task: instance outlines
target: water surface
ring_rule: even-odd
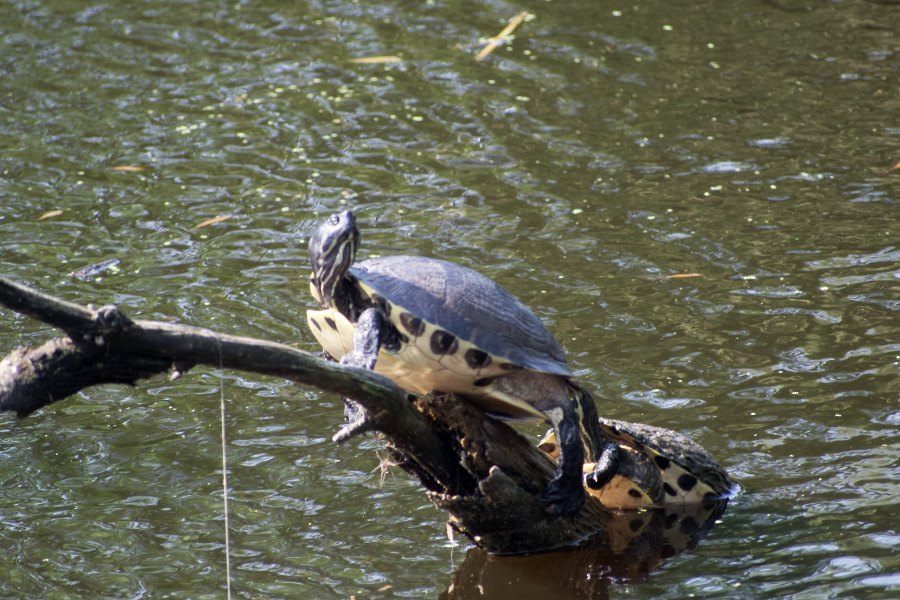
[[[310,305],[305,240],[324,215],[352,206],[363,225],[362,257],[409,252],[465,263],[500,281],[537,313],[566,348],[573,371],[594,391],[604,415],[678,429],[708,448],[745,488],[698,546],[660,561],[642,575],[596,571],[597,587],[539,577],[555,564],[485,557],[445,538],[444,516],[397,467],[382,473],[380,443],[367,438],[336,447],[329,440],[342,421],[338,398],[275,379],[198,368],[176,383],[160,378],[131,387],[92,389],[22,420],[0,415],[0,597],[222,598],[224,582],[218,403],[227,398],[235,591],[239,597],[476,597],[506,581],[521,597],[894,598],[900,594],[898,312],[897,164],[898,7],[867,1],[732,3],[296,2],[2,2],[0,10],[0,252],[4,275],[79,303],[117,303],[133,317],[160,319],[285,342],[316,351],[303,314]],[[42,342],[56,333],[5,310],[0,315],[0,352]],[[535,15],[483,62],[473,60],[482,43],[522,10]],[[91,278],[70,273],[115,258],[119,264]],[[349,58],[400,56],[400,63],[354,65]],[[465,585],[489,563],[492,588]],[[191,230],[207,219],[226,215],[225,221]]]

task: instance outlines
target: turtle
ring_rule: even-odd
[[[628,509],[686,504],[705,503],[730,497],[737,491],[738,485],[708,452],[688,437],[675,431],[645,424],[598,417],[594,444],[602,450],[596,463],[585,463],[583,467],[585,486],[589,493],[609,508]],[[537,447],[555,459],[558,451],[555,434],[551,430]]]
[[[596,413],[592,396],[572,377],[564,350],[535,314],[502,286],[476,271],[439,259],[403,255],[379,257],[354,263],[361,236],[353,213],[347,210],[325,219],[308,241],[312,268],[310,290],[320,309],[307,311],[308,325],[328,356],[347,364],[372,369],[388,377],[404,389],[414,393],[447,392],[467,397],[490,416],[506,420],[529,422],[549,421],[560,443],[557,470],[541,496],[551,518],[576,515],[585,500],[582,469],[585,459],[596,459],[596,452],[581,428],[585,408],[594,420]],[[345,400],[349,422],[334,438],[342,440],[372,428],[363,408],[351,400]]]

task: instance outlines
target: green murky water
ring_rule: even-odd
[[[900,252],[898,245],[897,125],[900,7],[861,0],[734,3],[482,2],[368,3],[336,2],[1,2],[0,7],[0,255],[3,275],[80,303],[117,303],[132,316],[180,322],[316,348],[303,316],[310,305],[305,240],[321,216],[351,205],[363,224],[363,255],[413,253],[455,260],[494,277],[534,309],[566,347],[572,368],[601,401],[601,414],[675,428],[696,438],[741,481],[744,490],[704,541],[640,574],[596,572],[594,585],[558,577],[578,556],[556,556],[543,563],[487,558],[446,541],[442,515],[397,468],[380,480],[378,442],[364,438],[336,448],[329,439],[342,420],[338,399],[282,381],[200,369],[173,383],[160,378],[132,388],[97,388],[22,420],[0,414],[0,597],[222,598],[225,577],[220,487],[218,398],[227,398],[235,593],[246,598],[612,597],[617,598],[896,598],[900,592],[900,430]],[[0,353],[56,335],[48,328],[5,310],[0,313]],[[494,35],[519,11],[533,12],[511,42],[477,63],[478,39]],[[120,264],[92,278],[72,277],[73,272],[113,258]],[[348,58],[399,55],[399,64],[352,64]],[[232,218],[192,231],[201,222],[224,214]]]

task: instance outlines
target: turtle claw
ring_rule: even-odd
[[[377,311],[371,308],[364,311],[359,317],[354,335],[354,349],[342,357],[339,363],[369,370],[373,370],[378,356],[384,324],[383,319]],[[356,436],[375,429],[375,424],[368,411],[356,401],[349,398],[343,398],[345,407],[344,412],[348,424],[340,429],[333,437],[333,441],[340,443]]]
[[[360,403],[348,398],[343,398],[345,406],[344,413],[348,421],[347,425],[343,426],[332,438],[335,443],[341,443],[354,437],[375,429],[375,425],[374,420],[370,418],[368,411]]]

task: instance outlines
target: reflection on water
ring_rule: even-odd
[[[119,303],[132,317],[161,318],[316,348],[302,316],[309,305],[305,240],[320,217],[350,203],[367,231],[361,258],[399,252],[446,258],[480,270],[510,289],[537,313],[566,348],[573,372],[595,392],[602,415],[677,429],[699,442],[725,465],[746,490],[698,545],[653,566],[640,582],[600,568],[603,593],[618,597],[897,597],[900,418],[896,206],[895,137],[898,12],[889,4],[859,0],[813,4],[644,3],[420,4],[215,2],[132,4],[45,1],[3,3],[0,63],[0,255],[5,275],[80,303]],[[367,439],[336,448],[328,441],[341,419],[338,400],[282,382],[200,371],[176,383],[160,380],[132,389],[96,389],[21,421],[0,418],[0,597],[217,596],[224,579],[217,411],[220,384],[228,398],[236,587],[242,596],[435,597],[453,583],[458,598],[475,578],[453,571],[459,552],[446,546],[441,515],[403,474],[391,470],[380,483],[378,443]],[[535,591],[553,583],[537,574],[581,559],[564,555],[529,559],[477,559],[504,565],[509,582],[530,576]],[[0,316],[1,351],[46,340],[46,328],[5,311]],[[479,39],[493,36],[522,9],[535,15],[485,61],[475,62]],[[345,59],[397,54],[404,62],[385,65],[350,64]],[[119,264],[83,279],[69,274],[114,260]],[[224,214],[231,219],[190,229]]]
[[[440,597],[448,600],[458,598],[607,598],[612,583],[634,584],[643,582],[668,559],[693,547],[705,537],[725,510],[727,500],[705,505],[683,506],[637,511],[624,511],[615,515],[604,531],[598,533],[587,546],[577,551],[565,551],[527,556],[505,557],[495,556],[476,548],[469,550],[464,561],[454,572],[450,586]]]

